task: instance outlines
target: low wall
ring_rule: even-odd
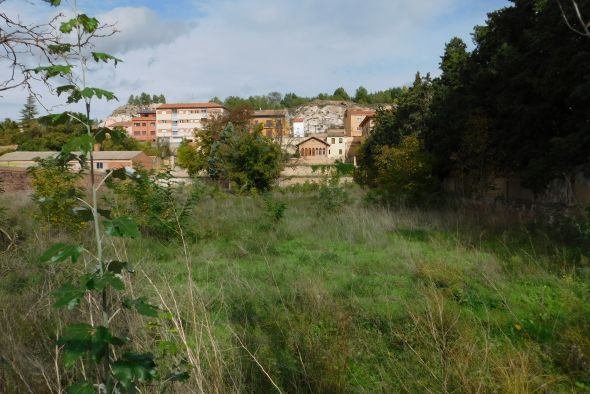
[[[0,168],[0,185],[4,191],[10,193],[15,192],[28,191],[32,190],[31,179],[27,176],[26,169],[22,168]]]
[[[27,169],[23,168],[7,167],[0,167],[0,185],[4,191],[8,193],[21,192],[29,192],[33,190],[32,179],[27,174]],[[85,174],[84,178],[80,181],[80,186],[89,189],[91,183],[89,174]],[[95,178],[96,182],[100,182],[105,175],[101,173],[96,173]]]

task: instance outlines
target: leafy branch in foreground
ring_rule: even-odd
[[[112,217],[110,210],[99,207],[98,193],[102,186],[111,178],[138,180],[138,176],[124,170],[110,170],[99,182],[95,173],[94,146],[108,139],[121,139],[121,132],[104,128],[93,130],[91,122],[91,105],[94,99],[116,100],[114,93],[87,85],[88,61],[111,62],[116,66],[121,60],[109,54],[90,51],[92,39],[110,34],[100,32],[104,28],[97,19],[78,12],[76,0],[71,3],[74,17],[59,25],[59,31],[73,38],[73,42],[52,47],[53,61],[50,65],[37,67],[34,72],[42,75],[45,80],[61,76],[67,83],[56,88],[57,95],[68,93],[67,103],[85,103],[85,116],[66,113],[68,117],[82,125],[87,132],[74,138],[64,145],[59,155],[51,160],[51,165],[61,170],[60,175],[76,180],[78,175],[88,170],[90,181],[90,193],[88,198],[70,183],[64,192],[52,197],[70,202],[65,206],[80,225],[91,224],[95,241],[89,245],[56,244],[50,247],[41,257],[42,263],[74,265],[81,259],[93,269],[75,281],[65,283],[54,292],[55,299],[54,307],[74,310],[86,299],[90,305],[98,305],[100,319],[66,325],[57,343],[63,354],[64,367],[69,368],[90,361],[96,364],[96,368],[83,374],[84,380],[68,387],[67,393],[110,393],[137,392],[139,385],[155,380],[158,376],[154,357],[151,353],[137,354],[126,347],[130,340],[127,336],[119,337],[113,331],[113,321],[122,309],[132,309],[146,317],[158,317],[158,309],[141,298],[136,300],[115,295],[126,290],[124,276],[133,273],[129,263],[109,259],[105,250],[105,242],[113,238],[136,238],[140,236],[138,225],[129,216]],[[71,163],[77,163],[79,170],[76,174]],[[59,5],[60,1],[51,1],[52,5]]]

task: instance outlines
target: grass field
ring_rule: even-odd
[[[110,243],[110,256],[133,263],[136,272],[126,285],[135,296],[142,295],[162,308],[162,319],[150,320],[123,311],[113,320],[136,337],[130,346],[157,353],[163,367],[182,364],[191,374],[189,382],[166,385],[167,392],[281,392],[288,393],[501,392],[590,392],[590,264],[578,244],[558,241],[511,213],[470,210],[439,211],[395,210],[364,206],[360,190],[351,189],[351,204],[335,212],[320,206],[316,193],[276,192],[273,198],[287,204],[283,219],[274,220],[263,198],[217,194],[202,198],[180,240],[160,241],[148,238]],[[54,392],[76,372],[54,367],[58,353],[52,340],[64,322],[78,317],[79,313],[52,310],[50,291],[71,274],[64,266],[39,265],[37,258],[51,242],[73,237],[41,229],[30,219],[31,204],[12,201],[9,215],[22,234],[19,246],[0,256],[0,386],[7,392]],[[92,308],[83,303],[82,307],[87,319]],[[155,387],[145,387],[145,392],[157,392]]]

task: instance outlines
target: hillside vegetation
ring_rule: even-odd
[[[362,193],[354,188],[347,190],[354,203],[335,211],[319,204],[317,190],[300,188],[275,192],[274,197],[238,196],[203,191],[177,241],[159,240],[150,235],[134,240],[109,239],[106,254],[133,263],[134,279],[125,274],[125,283],[135,297],[143,296],[160,308],[160,319],[148,320],[123,309],[111,324],[134,331],[134,341],[127,345],[135,350],[155,352],[160,369],[178,363],[190,371],[190,380],[167,387],[173,392],[514,392],[571,392],[590,388],[590,331],[589,267],[579,242],[571,246],[512,214],[467,209],[461,212],[375,209],[362,205]],[[85,311],[91,311],[83,300],[79,312],[54,312],[48,294],[73,275],[71,265],[39,264],[39,256],[52,242],[85,239],[86,232],[75,235],[40,228],[31,218],[31,204],[21,199],[6,215],[21,235],[19,244],[0,256],[0,346],[3,350],[0,377],[5,392],[49,392],[84,370],[55,369],[57,352],[52,343],[61,326]],[[141,392],[157,392],[156,387],[144,386]]]

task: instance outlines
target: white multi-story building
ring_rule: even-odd
[[[304,118],[295,118],[292,120],[292,124],[293,136],[297,138],[302,138],[305,136],[304,125]]]
[[[206,122],[215,117],[224,115],[227,111],[222,105],[215,103],[183,103],[181,104],[163,104],[157,107],[156,112],[156,136],[159,141],[167,142],[171,148],[175,148],[179,146],[182,141],[187,140],[194,141],[196,131],[204,129]]]
[[[344,162],[347,161],[349,155],[349,151],[353,141],[353,138],[346,135],[345,131],[342,129],[329,129],[325,141],[329,144],[328,157],[332,159]]]

